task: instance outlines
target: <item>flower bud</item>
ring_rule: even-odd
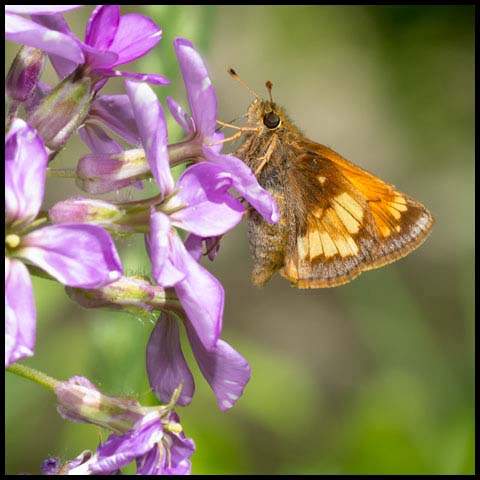
[[[77,167],[77,186],[88,193],[95,194],[107,193],[133,184],[146,176],[151,171],[143,149],[131,149],[120,153],[108,154],[90,154],[83,157],[79,160]]]
[[[6,80],[6,92],[11,99],[19,103],[24,102],[33,94],[36,85],[42,73],[45,63],[45,55],[43,51],[29,46],[23,46],[19,51],[11,65]]]
[[[90,223],[98,225],[111,230],[125,230],[129,227],[116,225],[115,222],[125,215],[125,211],[115,205],[108,202],[96,199],[77,197],[72,198],[56,203],[49,211],[49,217],[51,222],[55,224],[70,223]]]
[[[85,308],[106,308],[118,311],[125,311],[136,315],[140,315],[153,310],[165,310],[177,311],[181,310],[181,305],[177,297],[172,293],[159,286],[151,284],[146,278],[139,276],[132,276],[130,277],[122,277],[117,281],[100,288],[92,289],[83,289],[67,287],[66,291],[70,298],[78,303]]]
[[[60,415],[67,420],[82,423],[92,423],[119,433],[125,432],[132,428],[136,421],[142,418],[144,414],[144,408],[134,400],[126,397],[113,397],[102,394],[88,379],[80,376],[75,376],[66,381],[61,383],[56,387],[55,391],[58,401],[57,410]]]
[[[94,92],[92,86],[92,81],[89,77],[78,75],[78,72],[73,72],[51,91],[46,96],[38,106],[29,116],[28,121],[30,125],[36,129],[43,139],[46,146],[51,150],[55,152],[61,149],[73,132],[82,124],[88,113],[94,96]]]

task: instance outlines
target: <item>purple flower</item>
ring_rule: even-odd
[[[150,337],[147,348],[147,370],[151,387],[159,399],[164,402],[170,398],[179,384],[183,381],[183,387],[177,402],[180,405],[189,405],[193,396],[195,387],[193,378],[184,358],[179,339],[179,330],[176,320],[170,315],[162,313]],[[245,386],[248,382],[250,377],[250,367],[247,361],[227,343],[220,338],[213,349],[207,350],[200,340],[193,325],[187,318],[183,318],[188,338],[197,363],[202,373],[214,392],[221,410],[225,411],[232,407],[242,394]]]
[[[33,13],[33,22],[13,13],[6,13],[6,38],[19,43],[35,47],[48,53],[55,69],[60,77],[64,78],[75,70],[79,65],[83,66],[83,72],[98,81],[97,89],[101,88],[108,77],[119,76],[132,77],[158,85],[166,85],[170,81],[161,75],[132,73],[113,69],[120,65],[131,62],[143,56],[156,46],[161,39],[162,31],[150,18],[139,14],[128,14],[121,16],[119,5],[100,5],[95,8],[87,24],[84,43],[74,36],[63,17],[58,12],[63,10],[53,9],[26,9],[20,13]]]
[[[77,224],[54,225],[41,228],[35,228],[46,220],[42,217],[36,219],[40,209],[44,193],[47,159],[47,153],[42,140],[35,130],[20,119],[14,119],[5,140],[6,259],[5,280],[5,294],[6,310],[5,361],[6,365],[33,354],[35,338],[35,310],[32,287],[26,263],[38,267],[64,285],[85,288],[92,288],[102,286],[118,279],[122,272],[120,260],[112,240],[106,231],[95,225]]]
[[[152,207],[150,218],[150,231],[146,239],[152,263],[152,274],[156,282],[163,287],[174,287],[181,302],[201,341],[208,350],[213,349],[220,335],[224,300],[223,288],[215,278],[192,258],[172,226],[176,226],[200,236],[211,236],[220,235],[232,228],[241,220],[244,210],[242,204],[227,192],[233,184],[233,177],[219,166],[208,164],[198,164],[187,169],[178,180],[174,194],[174,183],[170,172],[167,148],[167,133],[163,109],[149,86],[126,80],[126,85],[142,142],[150,168],[160,190],[160,198],[170,197],[161,205],[162,212]]]
[[[172,115],[190,137],[191,141],[198,144],[206,160],[220,166],[232,175],[234,187],[269,223],[276,223],[279,218],[278,208],[273,198],[259,185],[255,176],[248,166],[242,161],[234,156],[221,154],[219,145],[209,146],[223,136],[216,134],[217,100],[214,88],[211,82],[205,65],[201,57],[190,41],[182,38],[175,38],[174,46],[185,85],[191,113],[191,117],[171,98],[167,99],[167,105]]]
[[[190,457],[195,449],[194,441],[185,436],[176,413],[172,411],[178,392],[177,388],[168,405],[153,407],[144,407],[128,397],[111,397],[103,394],[85,377],[73,377],[67,381],[61,383],[55,389],[59,403],[58,410],[62,417],[70,421],[92,423],[114,431],[105,442],[100,445],[94,455],[82,455],[62,469],[63,474],[67,469],[70,474],[114,474],[135,460],[137,464],[137,474],[189,474],[191,468]]]
[[[96,458],[88,466],[90,474],[106,474],[130,464],[135,459],[137,463],[137,474],[146,475],[182,475],[189,474],[191,470],[191,463],[189,459],[195,450],[195,445],[192,439],[187,438],[181,430],[177,415],[172,411],[167,418],[162,419],[158,412],[152,412],[139,420],[132,429],[122,435],[112,434],[97,450]]]

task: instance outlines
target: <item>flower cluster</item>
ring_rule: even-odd
[[[146,412],[145,407],[105,399],[86,379],[65,382],[57,391],[60,413],[69,420],[94,422],[116,432],[92,454],[87,452],[63,466],[53,458],[44,463],[45,473],[112,473],[136,459],[138,474],[189,474],[194,442],[184,436],[170,400],[181,407],[190,404],[196,386],[183,354],[179,338],[179,324],[183,324],[196,361],[223,411],[230,409],[241,395],[250,377],[250,365],[233,347],[221,339],[225,291],[219,281],[199,263],[204,243],[211,260],[217,255],[222,236],[241,221],[246,211],[245,201],[269,222],[278,221],[278,209],[273,199],[258,183],[250,169],[237,157],[221,153],[223,134],[217,131],[217,98],[202,57],[187,38],[175,38],[174,47],[188,98],[189,113],[168,96],[167,109],[186,134],[184,140],[169,144],[164,110],[149,84],[166,85],[170,82],[163,75],[130,73],[116,68],[150,53],[160,40],[163,32],[151,19],[139,14],[120,15],[119,5],[97,6],[91,15],[82,41],[73,34],[61,13],[82,6],[6,6],[6,38],[22,46],[7,75],[7,93],[10,101],[5,142],[6,263],[5,284],[6,318],[5,367],[34,354],[36,317],[31,275],[41,275],[64,284],[69,296],[86,308],[104,308],[133,312],[157,312],[158,319],[146,347],[146,367],[152,390],[161,402],[171,405]],[[56,171],[48,165],[75,132],[92,152],[79,159],[73,177],[87,196],[67,198],[46,209],[43,204],[47,171],[54,176]],[[117,235],[143,234],[151,266],[151,277],[125,276],[113,238]],[[141,188],[145,179],[153,179],[159,191],[154,197],[125,201],[101,200],[93,196],[131,186]],[[110,77],[125,77],[125,95],[102,95],[100,91]],[[47,57],[60,78],[58,84],[51,87],[40,80]],[[171,167],[182,164],[187,167],[176,181],[172,175]],[[98,416],[109,405],[106,422]],[[19,118],[20,106],[25,111],[26,119]]]

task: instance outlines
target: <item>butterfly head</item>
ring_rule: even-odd
[[[272,131],[277,131],[283,128],[288,121],[282,108],[276,105],[273,101],[256,98],[249,107],[247,112],[248,122],[249,125],[259,127],[264,132]]]
[[[267,100],[262,98],[243,81],[233,69],[229,69],[229,73],[233,78],[241,83],[255,98],[247,110],[248,124],[251,126],[259,128],[259,131],[263,133],[277,131],[283,127],[288,121],[282,108],[278,106],[273,102],[271,90],[272,90],[272,83],[267,80],[266,85],[269,99]]]

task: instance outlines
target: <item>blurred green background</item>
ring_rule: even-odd
[[[425,204],[437,218],[432,234],[420,249],[391,266],[363,274],[350,284],[333,289],[301,291],[279,277],[260,290],[250,284],[251,263],[244,223],[224,237],[218,259],[202,263],[224,284],[226,295],[223,337],[250,361],[253,376],[238,404],[226,414],[218,409],[215,398],[192,361],[197,388],[192,405],[178,409],[186,435],[195,439],[197,450],[192,458],[194,474],[474,474],[474,6],[128,6],[121,11],[149,14],[164,30],[163,41],[145,58],[121,69],[167,74],[173,85],[156,89],[162,99],[168,94],[187,104],[172,45],[174,36],[189,37],[203,54],[219,99],[219,118],[227,122],[244,113],[252,97],[225,73],[232,66],[253,89],[265,96],[265,80],[273,81],[273,95],[309,138],[330,146],[351,161],[372,172]],[[104,393],[134,395],[142,402],[149,402],[144,350],[152,324],[125,314],[85,311],[67,299],[62,287],[44,280],[34,280],[37,309],[37,343],[34,357],[23,362],[62,380],[77,374],[88,376]],[[57,415],[52,394],[33,383],[6,373],[6,473],[37,472],[43,459],[54,454],[69,460],[86,448],[94,449],[105,433],[91,425],[67,423]],[[127,274],[150,272],[141,237],[118,242]],[[71,180],[49,180],[47,205],[78,192]],[[56,160],[56,165],[74,164],[87,149],[74,139]],[[92,6],[65,16],[81,39]],[[113,79],[105,92],[123,92],[123,81]],[[6,54],[7,66],[18,48],[9,42]],[[136,192],[122,191],[112,198],[132,197]],[[171,130],[170,139],[180,138],[178,130]],[[51,67],[45,78],[53,83]]]

